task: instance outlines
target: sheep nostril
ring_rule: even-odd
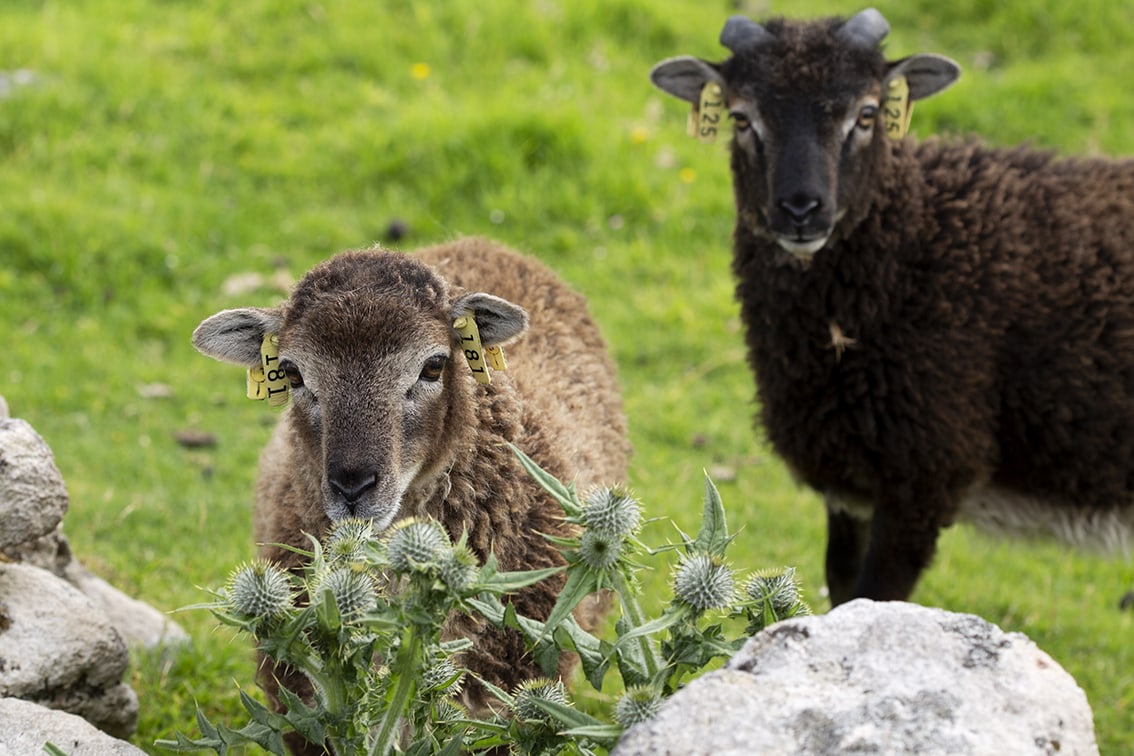
[[[329,485],[334,491],[348,503],[355,503],[364,493],[377,486],[377,477],[375,473],[366,473],[359,471],[347,471],[330,478]]]
[[[780,208],[789,216],[794,223],[801,225],[807,221],[822,205],[818,199],[804,195],[797,195],[785,200],[781,200],[779,203]]]

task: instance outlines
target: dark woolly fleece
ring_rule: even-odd
[[[732,159],[737,207],[733,264],[751,364],[756,374],[761,422],[774,448],[803,480],[820,492],[874,504],[865,573],[833,597],[906,598],[932,557],[939,529],[953,522],[961,499],[972,487],[992,484],[1086,514],[1134,506],[1134,162],[1097,159],[1061,159],[1026,148],[992,149],[970,140],[957,143],[886,140],[878,128],[857,182],[839,192],[854,199],[827,246],[803,266],[765,235],[759,197],[762,178],[737,146]],[[795,72],[799,88],[831,68],[814,64],[814,51],[805,46],[777,51],[776,70]],[[727,75],[755,76],[762,65],[741,55],[721,66]],[[832,559],[860,570],[856,554],[831,554]],[[730,90],[750,88],[750,81],[729,78]]]

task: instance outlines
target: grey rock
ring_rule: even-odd
[[[51,449],[25,421],[0,419],[0,552],[10,560],[46,569],[77,587],[105,612],[128,645],[151,648],[187,642],[188,636],[182,628],[159,611],[122,593],[88,571],[73,556],[68,542],[62,531],[61,521],[68,507],[68,497],[62,477],[54,463]]]
[[[613,756],[784,754],[832,755],[851,752],[943,754],[1098,754],[1091,709],[1081,688],[1055,661],[1021,633],[1006,633],[981,618],[903,603],[859,600],[841,606],[826,615],[794,619],[776,624],[750,639],[723,669],[698,678],[668,700],[655,718],[626,731]]]
[[[82,718],[72,714],[47,708],[34,703],[14,698],[0,698],[0,754],[7,756],[44,756],[43,746],[49,742],[58,747],[71,756],[143,756],[145,752],[128,743],[112,737],[102,732]]]
[[[129,660],[126,647],[118,633],[103,613],[78,589],[47,571],[33,566],[12,563],[0,565],[0,696],[21,698],[78,714],[102,730],[117,737],[128,737],[136,727],[138,712],[137,699],[132,690],[121,682]]]
[[[5,549],[4,554],[9,560],[19,562],[47,570],[59,577],[66,579],[67,568],[75,561],[68,541],[62,532],[62,524],[49,534]]]
[[[186,631],[166,615],[148,604],[129,597],[92,573],[76,561],[71,561],[65,570],[64,577],[92,601],[106,616],[129,647],[140,647],[148,649],[181,645],[189,642],[190,638]]]
[[[0,550],[47,536],[57,527],[68,507],[68,495],[61,475],[55,464],[50,448],[27,422],[17,419],[0,419]]]

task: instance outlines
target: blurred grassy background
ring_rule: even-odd
[[[736,9],[753,16],[851,14],[862,7],[842,0],[783,2],[656,0],[361,2],[174,0],[8,0],[0,5],[0,214],[0,394],[48,440],[68,484],[73,504],[64,526],[80,559],[118,587],[165,610],[195,603],[252,552],[248,512],[256,459],[274,416],[265,406],[242,400],[243,375],[195,354],[187,338],[198,321],[222,307],[275,303],[289,280],[338,250],[382,241],[392,220],[409,227],[402,249],[472,233],[493,236],[541,257],[587,295],[619,362],[636,453],[632,482],[651,513],[691,530],[700,511],[702,470],[713,472],[740,537],[732,554],[744,567],[795,564],[820,611],[824,512],[818,497],[795,486],[753,431],[752,378],[746,369],[728,265],[732,210],[725,146],[702,146],[684,137],[685,108],[651,89],[646,72],[662,57],[688,53],[719,60],[720,25]],[[1134,6],[1118,0],[878,1],[894,29],[887,44],[892,57],[928,50],[954,56],[966,71],[958,87],[917,107],[914,133],[979,134],[996,143],[1028,142],[1070,153],[1134,153],[1134,103],[1127,94],[1134,63]],[[915,597],[919,602],[977,614],[1033,638],[1075,676],[1091,698],[1103,753],[1130,754],[1134,738],[1134,614],[1117,611],[1118,596],[1134,585],[1132,563],[1070,554],[1051,545],[999,544],[964,529],[953,529]],[[139,655],[132,678],[143,705],[137,745],[194,728],[194,701],[216,718],[237,718],[236,684],[253,685],[250,648],[199,612],[178,615],[195,645],[174,658]],[[215,449],[183,449],[173,437],[183,429],[216,434]],[[654,543],[674,535],[663,521],[646,534]],[[655,573],[649,590],[660,598],[666,578]]]

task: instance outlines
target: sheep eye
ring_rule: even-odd
[[[860,111],[856,124],[858,128],[865,130],[872,130],[878,114],[878,107],[874,105],[866,105]]]
[[[301,373],[298,367],[294,362],[285,359],[280,361],[279,367],[283,372],[290,384],[291,388],[296,389],[303,387],[304,381]]]
[[[729,114],[729,118],[733,120],[735,131],[745,131],[750,129],[752,125],[750,120],[741,111],[731,111]]]
[[[436,382],[441,378],[444,368],[448,360],[446,356],[439,355],[428,358],[422,368],[418,379],[428,382]]]

